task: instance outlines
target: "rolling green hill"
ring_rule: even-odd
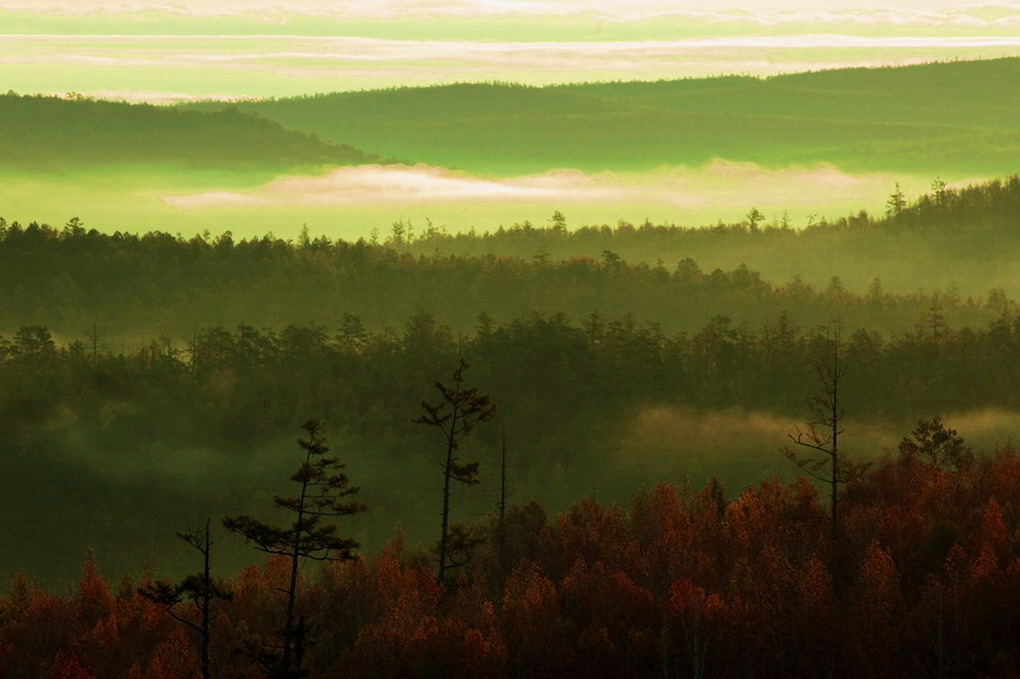
[[[588,171],[647,169],[667,164],[698,165],[716,157],[755,162],[767,167],[830,162],[850,171],[1004,174],[1015,170],[1020,151],[1020,88],[1020,58],[869,69],[845,69],[762,78],[732,76],[687,80],[565,85],[541,88],[501,84],[467,84],[332,94],[238,104],[239,109],[328,140],[346,142],[379,154],[472,171],[506,175],[568,166]],[[207,110],[223,104],[203,103]]]
[[[0,95],[0,171],[28,171],[77,170],[92,166],[175,166],[188,168],[230,169],[266,171],[317,165],[344,165],[374,162],[380,160],[347,145],[323,142],[307,134],[285,129],[276,123],[229,108],[214,113],[84,99],[68,100],[52,97],[7,95]]]

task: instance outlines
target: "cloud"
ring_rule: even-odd
[[[225,94],[217,94],[199,95],[182,92],[149,91],[124,89],[120,90],[106,89],[99,89],[88,92],[89,96],[112,101],[121,101],[131,103],[171,104],[186,102],[192,102],[212,100],[217,101],[241,101],[249,98]]]
[[[906,16],[964,13],[991,7],[1017,11],[1020,6],[1013,2],[991,3],[978,1],[962,2],[911,0],[886,1],[878,0],[829,0],[825,10],[819,10],[817,1],[808,0],[648,0],[625,2],[614,0],[350,0],[341,4],[331,0],[161,0],[92,0],[88,2],[71,2],[67,0],[0,0],[0,9],[67,14],[115,14],[159,12],[199,16],[258,15],[272,17],[289,15],[323,15],[355,19],[370,18],[474,17],[538,16],[545,17],[585,15],[599,18],[630,21],[666,16],[689,15],[710,15],[721,11],[742,12],[749,15],[780,14],[826,14],[835,11],[852,12],[863,8],[894,11]]]
[[[276,206],[291,204],[353,206],[369,203],[443,203],[453,201],[522,201],[553,198],[568,192],[582,192],[590,196],[595,188],[578,179],[584,174],[577,172],[554,173],[508,180],[486,179],[437,167],[392,165],[364,165],[337,169],[324,176],[312,177],[285,177],[249,192],[212,192],[162,198],[167,204],[184,208],[203,208],[229,205]]]
[[[606,29],[621,25],[650,37],[661,34],[663,23],[700,33],[704,26],[726,31],[760,27],[799,26],[809,31],[827,27],[843,31],[856,26],[887,27],[946,27],[990,29],[1020,25],[1020,4],[1013,0],[1001,3],[909,0],[831,0],[821,6],[812,0],[649,0],[626,2],[619,0],[352,0],[340,3],[329,0],[93,0],[84,3],[64,0],[0,0],[0,9],[41,17],[87,17],[108,21],[123,19],[136,24],[135,29],[142,32],[168,18],[200,22],[233,21],[273,28],[315,20],[336,22],[336,30],[345,31],[352,22],[385,22],[416,27],[415,32],[422,37],[429,36],[437,21],[474,25],[483,33],[506,22],[530,22],[544,29],[584,25]]]
[[[491,203],[528,205],[542,203],[561,205],[656,205],[671,209],[742,208],[754,203],[765,205],[823,205],[864,196],[883,195],[895,178],[880,173],[858,176],[847,174],[830,165],[767,171],[755,164],[717,160],[702,168],[664,167],[651,172],[590,174],[569,169],[509,178],[490,178],[424,165],[369,165],[339,168],[324,175],[283,177],[249,191],[222,191],[164,196],[161,201],[179,209],[198,210],[213,208],[311,206],[362,207],[369,205],[414,206]]]
[[[854,4],[753,0],[749,3],[577,1],[433,0],[355,0],[343,3],[296,0],[292,3],[193,0],[61,2],[54,0],[0,0],[0,66],[5,72],[4,89],[49,93],[72,90],[99,97],[101,90],[148,92],[151,98],[122,94],[121,98],[162,102],[174,99],[173,92],[200,98],[216,93],[238,98],[470,81],[513,81],[536,85],[562,82],[699,77],[731,73],[765,75],[826,68],[904,64],[961,58],[989,58],[1020,55],[1020,3],[951,5],[916,2]],[[6,15],[2,8],[20,8],[20,14]]]
[[[762,75],[825,68],[902,64],[959,58],[988,58],[1020,55],[1020,3],[980,4],[912,2],[807,2],[803,0],[728,2],[577,0],[352,0],[342,3],[313,0],[91,0],[0,0],[0,62],[5,72],[5,89],[49,93],[73,90],[96,96],[100,88],[122,92],[136,88],[153,94],[149,101],[170,101],[172,93],[206,97],[217,91],[234,98],[465,81],[508,80],[531,84],[593,80],[657,79],[738,73]]]
[[[300,36],[233,36],[111,35],[65,36],[55,35],[1,36],[0,63],[15,65],[33,64],[112,67],[153,66],[172,68],[215,66],[225,68],[248,69],[254,65],[284,73],[297,67],[329,74],[339,68],[399,69],[403,73],[437,73],[452,68],[463,74],[486,69],[494,73],[514,69],[522,71],[630,72],[637,78],[645,68],[713,60],[718,64],[744,64],[750,56],[814,50],[850,50],[864,54],[884,50],[946,51],[1001,49],[1020,49],[1020,36],[939,37],[935,36],[863,36],[828,34],[804,34],[800,35],[724,36],[674,40],[604,41],[597,42],[569,41],[504,42],[452,40],[398,40],[367,38]]]

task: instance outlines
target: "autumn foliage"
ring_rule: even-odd
[[[306,572],[299,583],[297,607],[307,622],[309,677],[524,677],[1014,677],[1020,675],[1020,453],[1008,448],[955,467],[905,453],[881,461],[845,490],[839,541],[830,540],[827,511],[815,486],[800,478],[787,485],[769,479],[729,500],[715,481],[699,491],[664,484],[638,493],[626,507],[582,501],[551,520],[533,503],[509,509],[500,533],[447,586],[437,584],[431,555],[405,545],[399,536],[379,554]],[[126,580],[111,588],[89,555],[76,586],[63,595],[51,593],[20,575],[0,603],[0,676],[4,679],[191,679],[198,676],[198,638],[137,592],[142,583]],[[278,633],[288,566],[278,556],[227,580],[233,599],[217,601],[212,642],[213,677],[240,679],[263,676],[250,651]]]

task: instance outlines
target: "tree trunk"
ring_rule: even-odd
[[[294,624],[293,624],[297,584],[299,569],[299,562],[304,506],[307,493],[308,480],[306,476],[303,480],[300,494],[291,555],[291,562],[290,575],[287,593],[287,602],[283,642],[283,654],[281,665],[283,672],[283,676],[291,676],[291,667],[293,655],[294,633]],[[307,452],[305,466],[310,465],[311,452]]]
[[[204,556],[202,601],[201,612],[202,616],[201,627],[201,671],[203,679],[210,679],[210,613],[212,594],[210,559],[211,544],[210,539],[210,520],[206,519],[203,555]]]
[[[441,535],[439,547],[437,581],[440,585],[444,584],[447,559],[449,518],[452,474],[453,456],[456,445],[455,437],[458,413],[456,406],[452,412],[451,422],[448,435],[448,446],[444,471],[443,504],[441,522]]]

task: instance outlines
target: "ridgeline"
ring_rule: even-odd
[[[993,60],[938,63],[902,67],[840,69],[761,78],[733,76],[652,82],[595,83],[537,87],[503,84],[465,84],[329,94],[236,104],[237,109],[328,140],[352,144],[379,154],[471,171],[507,175],[569,167],[591,172],[652,169],[664,165],[698,166],[716,158],[755,162],[766,167],[829,162],[851,172],[884,171],[997,175],[1016,171],[1015,159],[1020,155],[1020,91],[1005,84],[1020,81],[1020,57]],[[223,103],[206,102],[190,106],[207,110],[223,108]]]
[[[0,172],[34,172],[79,171],[85,168],[124,166],[270,171],[322,165],[348,165],[376,162],[380,159],[343,144],[327,143],[305,133],[285,129],[279,124],[231,108],[211,113],[145,105],[136,105],[77,97],[21,96],[10,93],[0,96]]]

